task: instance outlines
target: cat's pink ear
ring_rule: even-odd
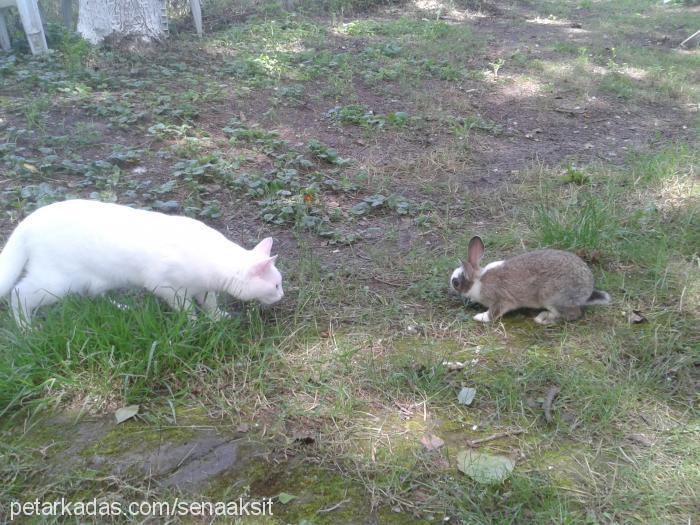
[[[270,254],[273,243],[272,237],[269,237],[262,240],[259,244],[254,247],[252,251],[258,253],[262,255],[269,256]]]
[[[277,255],[269,258],[258,262],[251,266],[248,272],[249,276],[257,276],[259,277],[265,275],[268,271],[274,264],[277,257]]]

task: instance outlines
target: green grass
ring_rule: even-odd
[[[610,95],[634,102],[638,100],[667,101],[692,101],[698,99],[698,73],[700,62],[697,53],[681,53],[664,49],[661,42],[649,46],[631,45],[627,37],[661,39],[663,34],[672,42],[679,27],[683,27],[688,14],[672,5],[667,6],[654,2],[626,2],[596,2],[586,9],[593,9],[597,15],[586,29],[616,36],[602,45],[593,43],[587,47],[571,42],[558,42],[551,47],[558,53],[570,57],[579,54],[578,65],[562,75],[562,68],[566,71],[566,61],[553,70],[553,77],[572,79],[578,75],[591,76],[591,65],[602,67],[588,82],[578,82],[588,90],[597,89],[604,95]],[[538,2],[555,16],[576,19],[577,15],[573,3]]]
[[[598,249],[610,255],[618,254],[624,261],[664,269],[674,257],[690,262],[696,254],[698,224],[700,220],[700,210],[696,169],[698,157],[694,149],[679,144],[653,154],[642,154],[631,159],[631,168],[622,170],[592,167],[583,185],[569,183],[567,177],[553,183],[546,181],[540,188],[540,202],[533,216],[533,228],[538,234],[538,241],[541,245],[573,250],[580,249]]]
[[[42,129],[44,125],[45,111],[49,108],[50,104],[48,98],[42,97],[28,103],[23,110],[27,126],[29,129],[38,128]]]
[[[128,310],[122,311],[106,299],[89,302],[70,298],[37,320],[37,328],[28,332],[20,331],[8,318],[3,329],[0,365],[0,404],[5,417],[23,407],[35,405],[45,398],[51,402],[68,401],[75,395],[122,399],[126,403],[137,403],[161,396],[177,400],[188,393],[181,387],[202,368],[229,363],[235,366],[248,366],[254,362],[263,368],[269,359],[274,359],[274,335],[270,334],[274,329],[262,321],[256,311],[243,311],[240,318],[221,323],[207,321],[193,322],[184,314],[165,311],[153,298],[127,301]]]

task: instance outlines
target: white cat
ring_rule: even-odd
[[[43,207],[33,212],[17,226],[0,254],[0,298],[9,294],[14,316],[19,325],[28,325],[36,307],[53,303],[70,293],[93,296],[118,288],[144,288],[154,293],[176,309],[191,309],[193,299],[207,312],[216,318],[222,315],[217,306],[216,292],[225,292],[241,300],[257,300],[264,304],[273,304],[283,298],[282,277],[274,264],[276,256],[271,257],[272,238],[266,238],[249,251],[228,240],[221,233],[194,219],[135,209],[125,206],[85,200],[68,200]]]

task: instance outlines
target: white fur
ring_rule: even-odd
[[[488,264],[483,268],[481,272],[481,276],[482,276],[488,271],[495,268],[499,267],[503,265],[505,261],[503,260],[499,260],[501,261],[495,261]]]
[[[491,320],[490,314],[489,311],[487,311],[480,314],[476,314],[473,318],[475,321],[484,322],[490,322]]]
[[[481,290],[481,285],[480,278],[487,272],[504,264],[504,260],[492,262],[485,266],[481,271],[478,278],[475,281],[472,286],[466,294],[468,298],[476,302],[480,302],[481,296],[480,294]],[[456,291],[452,285],[452,280],[457,277],[460,277],[464,272],[463,267],[461,266],[454,270],[450,278],[450,288],[454,291]]]
[[[457,291],[452,284],[452,283],[455,278],[459,278],[463,273],[463,268],[460,266],[454,270],[451,276],[449,281],[449,285],[450,289],[456,293],[457,293]]]
[[[256,300],[270,305],[283,297],[281,277],[270,254],[272,238],[265,239],[250,251],[230,241],[217,231],[194,219],[134,209],[124,206],[84,200],[68,200],[41,208],[28,216],[13,232],[0,255],[0,298],[9,294],[14,315],[19,324],[30,322],[33,311],[40,306],[52,303],[71,293],[94,296],[116,288],[144,288],[155,293],[173,307],[179,309],[191,307],[193,298],[210,314],[218,316],[215,293],[225,292],[241,300]]]
[[[468,298],[476,302],[481,302],[481,284],[480,280],[476,280],[471,287],[467,293]]]
[[[468,293],[468,295],[473,301],[477,302],[481,302],[481,279],[488,271],[500,266],[505,262],[502,260],[500,261],[495,261],[490,263],[483,268]],[[490,318],[484,320],[489,322]]]

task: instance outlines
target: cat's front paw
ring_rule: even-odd
[[[488,322],[492,321],[490,316],[489,311],[487,311],[480,314],[478,314],[474,315],[473,319],[476,321],[483,322]]]
[[[210,313],[210,317],[215,321],[219,321],[225,319],[229,319],[231,318],[231,314],[223,310],[217,308],[217,309]]]

